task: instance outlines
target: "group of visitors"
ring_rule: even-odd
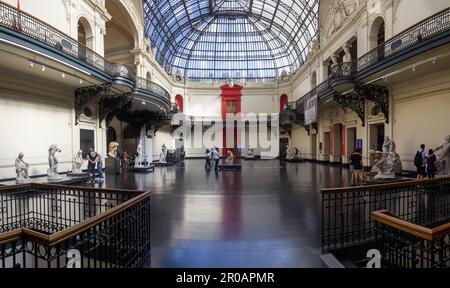
[[[430,179],[434,179],[436,175],[437,169],[437,158],[435,154],[433,149],[429,149],[427,153],[426,149],[426,145],[422,144],[419,149],[416,153],[414,160],[414,164],[417,169],[417,180],[422,180],[426,178]]]
[[[100,181],[104,180],[104,172],[103,174],[104,164],[102,156],[102,155],[96,152],[92,146],[87,156],[88,166],[88,171],[89,179],[93,184],[96,180],[96,175],[95,171],[97,167]]]
[[[213,164],[214,166],[215,171],[219,171],[220,167],[219,165],[220,163],[220,156],[219,149],[214,147],[211,149],[207,149],[206,152],[206,159],[205,168],[207,171],[211,171]]]

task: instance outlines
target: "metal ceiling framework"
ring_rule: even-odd
[[[178,0],[143,0],[146,25],[146,33],[156,51],[156,59],[171,76],[179,73],[192,81],[219,80],[231,78],[238,79],[269,81],[273,80],[283,72],[295,73],[306,61],[312,43],[318,36],[318,18],[319,0]]]

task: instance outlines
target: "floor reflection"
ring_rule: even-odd
[[[321,202],[320,189],[324,187],[336,187],[349,184],[349,171],[336,167],[307,163],[282,163],[274,161],[243,162],[242,172],[205,173],[203,160],[187,160],[185,170],[176,167],[156,168],[155,173],[146,174],[130,173],[114,177],[108,176],[102,186],[106,188],[120,188],[152,191],[152,266],[157,267],[181,267],[185,268],[200,267],[325,267],[319,257],[321,253]]]

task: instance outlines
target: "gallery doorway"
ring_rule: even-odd
[[[370,149],[368,150],[378,151],[382,151],[382,147],[384,142],[385,134],[385,124],[383,123],[378,123],[380,124],[376,124],[370,125]]]

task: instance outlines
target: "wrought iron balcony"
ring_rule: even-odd
[[[170,103],[171,98],[170,93],[161,86],[151,81],[144,78],[138,77],[136,79],[136,88],[139,89],[146,90],[151,92],[162,97],[162,98],[166,100]]]
[[[442,34],[450,31],[450,8],[448,8],[420,22],[398,34],[384,43],[359,58],[355,62],[356,70],[358,73],[364,70],[374,66],[382,61],[394,56],[405,50]]]
[[[116,78],[118,77],[127,79],[133,81],[131,82],[136,82],[136,75],[133,69],[130,67],[124,64],[123,64],[113,63],[115,64],[111,64],[111,70],[110,74],[112,78]]]
[[[101,56],[64,33],[55,28],[50,25],[27,13],[19,10],[3,2],[0,2],[0,26],[22,34],[58,50],[69,56],[98,69],[109,75],[111,68],[110,63]]]
[[[0,268],[64,268],[72,266],[83,268],[119,268],[150,267],[150,192],[139,192],[115,190],[102,190],[89,188],[47,185],[30,184],[4,187],[0,188]],[[75,256],[74,252],[79,253],[78,258],[70,258]]]

